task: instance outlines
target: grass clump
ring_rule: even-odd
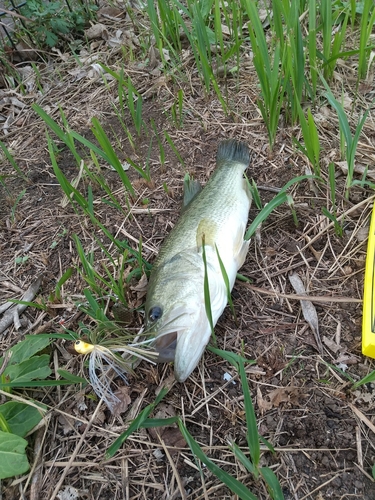
[[[28,18],[27,22],[23,23],[24,28],[24,32],[19,32],[18,36],[26,35],[28,40],[34,42],[38,48],[50,47],[54,47],[63,39],[67,39],[73,41],[77,35],[82,35],[84,29],[90,20],[94,20],[97,7],[95,3],[83,2],[76,0],[47,2],[43,0],[28,0],[24,6],[20,9],[23,16]]]

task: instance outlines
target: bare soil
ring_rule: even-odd
[[[262,464],[272,467],[281,483],[286,500],[375,499],[375,485],[370,472],[375,461],[374,383],[353,391],[347,375],[357,381],[374,369],[374,362],[361,354],[362,295],[366,242],[373,192],[360,187],[354,188],[348,201],[343,197],[345,178],[339,171],[340,154],[338,122],[322,97],[315,110],[323,145],[322,172],[332,160],[337,166],[338,215],[344,214],[344,236],[339,237],[321,209],[330,206],[328,185],[303,181],[291,189],[297,224],[288,205],[273,212],[252,242],[242,273],[251,283],[237,281],[232,295],[238,324],[227,307],[216,328],[218,347],[257,361],[246,369],[261,433],[275,448],[274,455],[262,446]],[[76,309],[86,286],[78,272],[64,285],[60,304],[47,302],[63,272],[80,265],[72,236],[77,233],[86,252],[94,251],[96,266],[108,261],[98,245],[96,237],[116,256],[105,236],[69,204],[62,207],[63,194],[53,172],[47,147],[45,126],[29,106],[35,101],[60,123],[58,105],[62,108],[72,129],[93,141],[90,122],[95,115],[107,132],[121,161],[130,158],[140,166],[149,159],[151,182],[145,182],[131,168],[128,172],[136,192],[126,217],[108,204],[100,186],[94,186],[95,213],[113,234],[120,234],[136,249],[141,237],[144,258],[152,263],[160,245],[178,217],[181,205],[183,177],[187,171],[205,183],[214,169],[216,148],[220,140],[233,136],[248,143],[254,153],[248,175],[257,181],[264,204],[274,196],[273,190],[306,171],[307,160],[291,143],[298,130],[280,123],[277,142],[270,153],[265,128],[256,105],[258,90],[254,67],[245,59],[237,76],[219,81],[233,111],[226,117],[214,93],[205,96],[191,59],[191,82],[170,78],[138,61],[123,60],[121,50],[110,49],[103,40],[91,50],[106,64],[117,71],[122,65],[144,97],[143,118],[150,132],[152,119],[161,138],[167,130],[185,164],[180,163],[164,138],[166,165],[160,163],[158,144],[153,132],[138,137],[128,113],[123,117],[136,142],[133,150],[111,107],[117,96],[117,84],[86,75],[80,80],[68,72],[78,69],[74,61],[55,60],[42,74],[43,96],[35,85],[27,95],[8,89],[0,90],[1,95],[16,96],[26,105],[21,111],[3,107],[2,113],[14,113],[15,119],[2,141],[9,147],[26,180],[15,174],[6,158],[0,159],[0,171],[6,187],[0,185],[0,300],[16,298],[43,272],[43,283],[36,300],[49,306],[44,310],[27,308],[18,331],[11,327],[0,336],[0,350],[5,351],[27,333],[78,331],[80,321],[89,321]],[[31,397],[50,406],[44,425],[31,436],[29,454],[32,471],[20,479],[2,481],[2,499],[51,499],[56,498],[109,499],[232,499],[236,496],[203,466],[201,471],[183,439],[174,427],[158,431],[140,430],[132,434],[113,459],[105,460],[105,450],[144,406],[154,401],[157,389],[167,384],[171,388],[160,407],[161,415],[181,414],[190,432],[213,461],[249,487],[260,500],[270,498],[261,481],[256,482],[236,460],[227,445],[232,439],[246,451],[246,430],[241,386],[230,364],[207,351],[198,367],[184,385],[173,382],[173,365],[151,365],[143,361],[129,380],[129,409],[116,418],[93,396],[90,387],[81,391],[75,386],[15,392],[23,397]],[[321,354],[287,275],[293,271],[299,275],[316,308],[323,347]],[[74,354],[69,342],[57,341],[51,347],[51,366],[83,374],[82,358]],[[368,166],[375,155],[375,142],[370,115],[358,149],[357,162]],[[79,171],[69,151],[60,144],[57,164],[70,181]],[[126,192],[117,174],[103,165],[106,181],[126,209]],[[172,120],[170,111],[180,87],[184,90],[183,121],[180,129]],[[144,299],[133,282],[126,291],[130,305],[138,308]],[[138,330],[143,323],[142,310],[135,310],[131,326]],[[117,22],[115,28],[130,29],[128,18]],[[83,176],[78,187],[85,194],[89,181]],[[354,100],[354,89],[348,84],[345,91]],[[23,264],[16,264],[16,257],[28,257]],[[16,199],[22,190],[27,190],[15,207]],[[259,212],[253,204],[250,220]],[[235,378],[225,381],[226,372]]]

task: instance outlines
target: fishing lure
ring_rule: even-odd
[[[90,343],[78,338],[74,343],[74,349],[79,354],[89,356],[89,377],[90,383],[97,396],[104,401],[112,413],[116,412],[116,408],[121,402],[111,388],[111,384],[114,374],[118,375],[128,385],[126,374],[134,373],[133,369],[138,360],[142,359],[151,362],[155,362],[158,354],[146,348],[139,348],[137,344],[121,345],[118,339],[107,339],[103,341],[103,345],[96,343]]]

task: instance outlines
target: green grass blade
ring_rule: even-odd
[[[7,159],[13,168],[18,174],[23,179],[26,181],[28,180],[24,173],[22,171],[18,166],[12,155],[9,151],[8,149],[2,141],[0,141],[0,146],[4,153]]]
[[[65,385],[71,385],[76,382],[72,382],[71,380],[60,379],[58,380],[34,380],[22,382],[12,382],[0,383],[0,389],[9,388],[22,388],[43,387],[51,387]]]
[[[214,331],[214,327],[212,314],[211,303],[209,284],[208,275],[207,262],[204,237],[204,233],[202,236],[202,256],[204,267],[204,299],[206,315],[210,325],[211,331],[211,335],[216,346],[216,337]]]
[[[178,423],[178,417],[169,417],[171,418],[166,418],[162,419],[162,418],[158,419],[154,418],[155,419],[147,419],[143,422],[141,427],[144,428],[152,428],[169,426],[173,424]]]
[[[344,135],[346,143],[348,149],[351,149],[352,141],[352,137],[350,128],[348,120],[344,110],[342,106],[335,98],[331,90],[323,76],[321,76],[322,83],[326,89],[326,93],[325,95],[328,101],[335,110],[338,116],[340,127]]]
[[[287,201],[287,195],[285,192],[281,192],[275,196],[267,205],[265,205],[261,211],[255,218],[251,224],[245,235],[245,241],[251,238],[257,229],[259,225],[261,225],[263,221],[265,221],[272,212],[279,206]]]
[[[284,496],[279,482],[275,474],[270,468],[266,467],[261,467],[259,470],[263,478],[266,483],[268,491],[272,500],[284,500]]]
[[[210,351],[226,360],[231,364],[238,370],[238,364],[240,360],[244,363],[251,365],[256,363],[256,360],[249,360],[243,357],[238,354],[228,351],[219,349],[209,345],[208,344],[207,349]]]
[[[73,136],[71,133],[67,134],[41,107],[36,104],[32,104],[33,110],[37,112],[47,125],[55,134],[70,150],[74,156],[78,166],[81,162],[81,158],[78,154],[72,141]]]
[[[228,276],[224,265],[221,258],[217,247],[215,243],[215,245],[216,252],[218,259],[220,268],[223,279],[226,287],[228,303],[229,303],[232,314],[234,318],[235,323],[237,323],[237,319],[231,295],[231,290]]]
[[[48,147],[52,164],[53,169],[56,177],[61,187],[66,195],[70,201],[74,200],[80,205],[83,210],[87,210],[87,202],[83,196],[79,192],[67,179],[61,170],[58,166],[55,155],[52,141],[49,135],[47,134]]]
[[[245,174],[245,176],[247,183],[248,188],[251,194],[252,199],[253,199],[257,209],[262,210],[263,206],[257,185],[254,179],[251,180],[251,184],[247,176]]]
[[[234,443],[228,445],[235,456],[242,464],[248,471],[256,477],[258,477],[258,471],[257,469],[252,463],[242,450]]]
[[[316,94],[318,73],[317,70],[317,57],[316,18],[316,0],[309,0],[309,25],[308,46],[309,60],[310,74],[312,90],[312,98],[315,102]]]
[[[251,397],[248,383],[244,367],[242,360],[239,360],[239,371],[242,387],[244,398],[244,404],[246,417],[247,433],[247,439],[252,462],[256,468],[258,468],[260,457],[260,450],[259,435],[258,431],[256,418],[254,409]]]
[[[168,133],[165,131],[164,130],[164,135],[168,143],[178,159],[183,166],[184,166],[184,162],[176,147]]]
[[[168,393],[169,389],[165,387],[159,392],[154,402],[145,407],[140,413],[133,421],[130,425],[128,429],[117,438],[113,444],[107,449],[105,456],[106,459],[113,457],[114,455],[131,434],[140,428],[147,421],[148,417],[157,405],[164,397]]]
[[[329,181],[331,199],[332,207],[333,212],[336,213],[336,187],[335,170],[335,166],[333,162],[330,162],[328,167]]]
[[[356,390],[357,389],[361,386],[365,384],[371,383],[375,381],[375,370],[371,372],[370,373],[360,380],[354,383],[352,387],[352,390]]]
[[[358,74],[358,78],[361,79],[365,77],[367,72],[367,67],[366,46],[373,27],[373,21],[374,9],[369,19],[370,10],[373,5],[373,0],[364,0],[363,5],[363,10],[361,18],[360,31],[360,40],[359,55]]]
[[[192,452],[207,468],[211,472],[222,482],[243,500],[257,500],[257,497],[247,488],[235,478],[219,467],[207,457],[201,448],[188,431],[183,423],[179,418],[178,424],[181,432]]]
[[[59,301],[61,297],[61,288],[66,281],[71,277],[74,271],[74,269],[69,267],[58,281],[55,288],[55,296]]]
[[[329,60],[331,49],[332,27],[332,9],[331,0],[322,0],[321,2],[320,11],[322,24],[323,44],[323,56],[325,60]],[[329,70],[326,66],[324,76],[326,77],[330,77]]]
[[[64,377],[64,380],[70,381],[73,383],[80,383],[84,385],[85,386],[88,384],[86,379],[75,375],[66,370],[62,369],[58,369],[57,371],[60,376]]]
[[[134,190],[131,183],[122,166],[116,154],[113,149],[111,144],[104,130],[95,116],[92,120],[93,126],[92,130],[100,145],[108,157],[110,161],[110,163],[119,175],[124,185],[131,194],[134,195]]]

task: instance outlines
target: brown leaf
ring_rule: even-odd
[[[262,415],[267,411],[271,409],[272,407],[272,403],[270,402],[265,401],[265,400],[263,397],[259,387],[257,389],[257,403]]]
[[[158,441],[158,436],[162,439],[165,444],[169,449],[170,453],[175,453],[179,451],[174,448],[181,448],[186,446],[186,442],[176,424],[172,424],[174,425],[168,426],[148,429],[149,433],[155,441]],[[173,406],[165,403],[159,403],[158,409],[153,418],[159,419],[163,419],[170,418],[176,416],[175,410]]]
[[[129,287],[131,290],[136,292],[137,296],[137,300],[135,304],[134,303],[135,308],[139,307],[142,303],[145,296],[146,296],[148,283],[147,278],[145,274],[144,273],[138,283],[134,286]]]
[[[114,416],[118,416],[119,415],[127,410],[131,402],[131,399],[129,393],[130,393],[130,389],[129,387],[124,385],[125,386],[120,386],[118,390],[114,392],[114,394],[119,400],[118,402],[114,404],[113,411]]]
[[[311,301],[307,300],[301,300],[300,302],[304,318],[308,323],[312,331],[313,331],[319,353],[323,353],[323,348],[320,337],[319,330],[319,324],[318,317],[315,306]],[[296,293],[300,295],[306,295],[308,300],[308,295],[301,279],[297,273],[293,272],[288,275],[289,280]]]
[[[84,32],[88,40],[96,39],[101,38],[105,40],[108,40],[109,36],[108,34],[107,27],[100,23],[96,23],[98,24],[93,25]]]
[[[143,292],[146,293],[148,283],[146,274],[143,274],[137,285],[133,286],[130,287],[132,291],[140,292],[143,293]]]
[[[323,336],[323,342],[332,352],[336,353],[341,350],[343,350],[343,348],[339,345],[325,336]]]
[[[306,395],[302,393],[302,389],[300,387],[296,387],[290,386],[292,387],[281,387],[273,390],[268,393],[267,396],[270,400],[270,404],[274,407],[278,407],[282,402],[288,402],[294,405],[299,405],[301,399],[306,398]]]
[[[58,422],[62,427],[62,431],[64,435],[66,435],[74,431],[74,420],[66,417],[64,415],[60,414],[58,417]]]
[[[113,20],[117,20],[121,18],[125,17],[125,11],[116,7],[108,6],[106,6],[99,9],[97,14],[99,19],[101,18],[105,18]]]

